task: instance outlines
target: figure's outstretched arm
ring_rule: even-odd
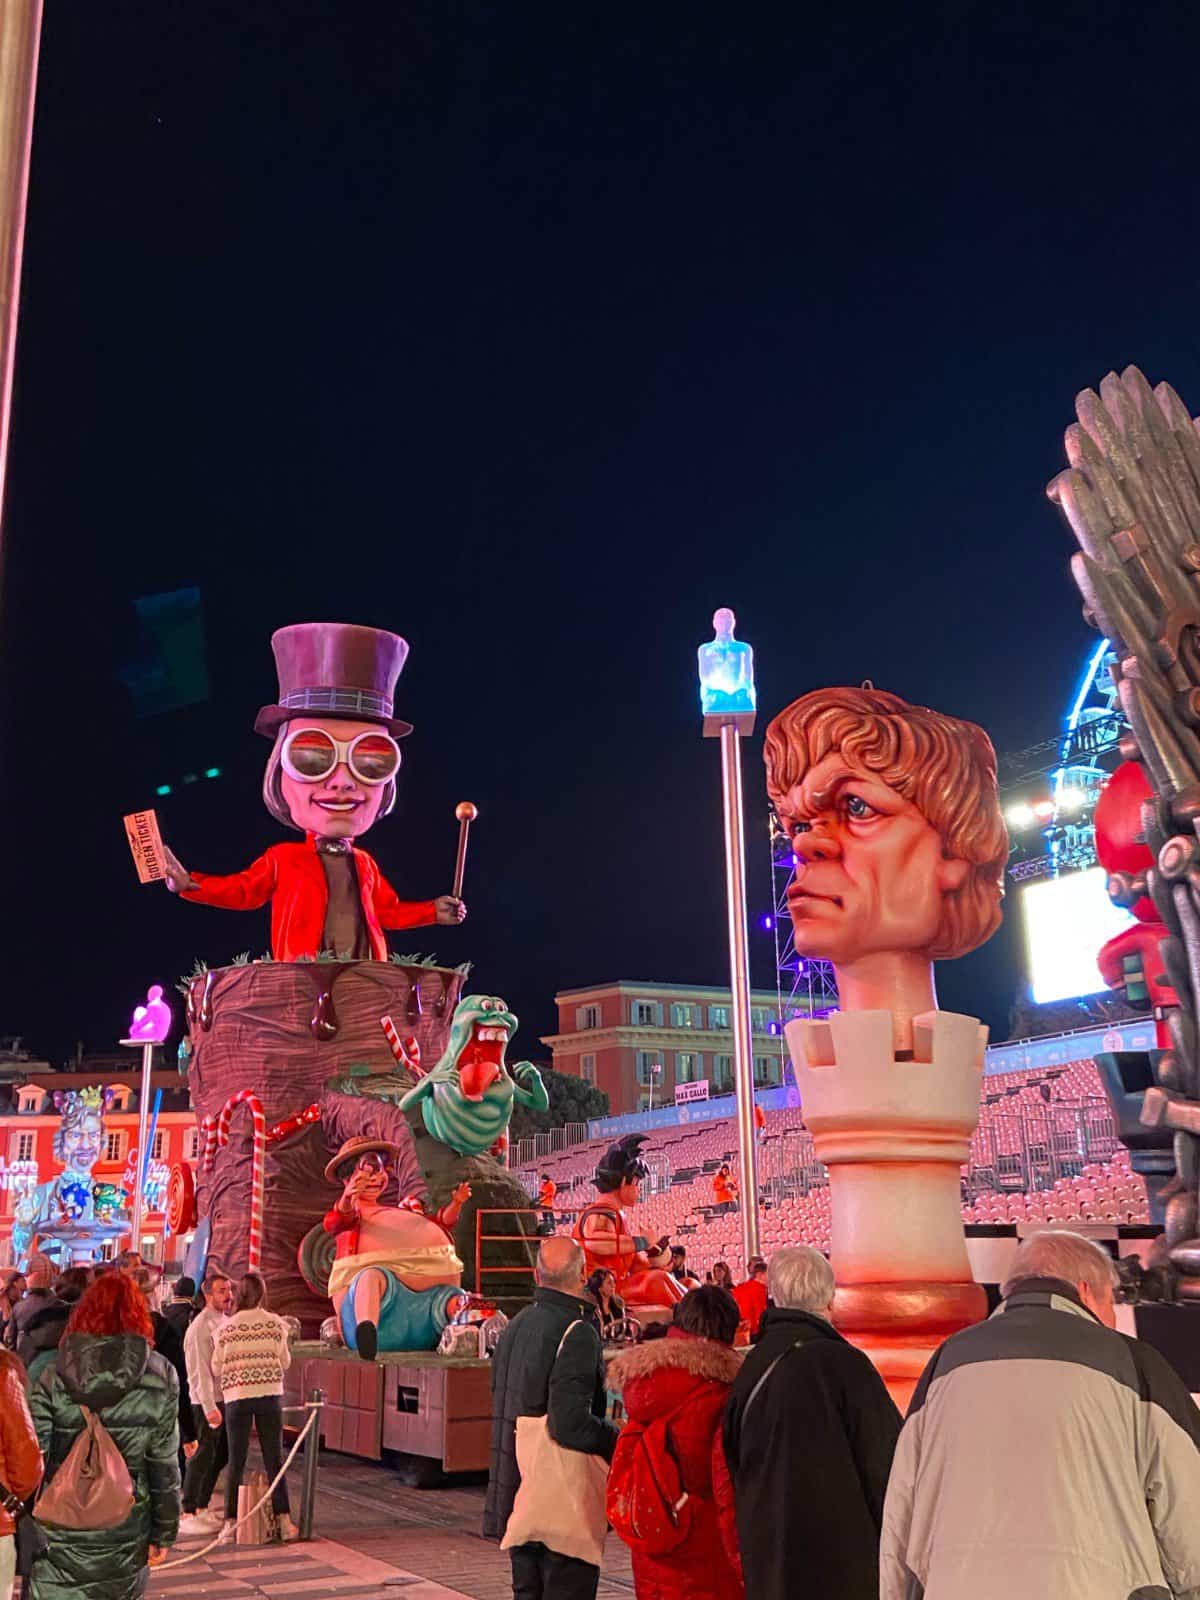
[[[448,1230],[454,1229],[461,1215],[462,1209],[471,1196],[472,1191],[470,1184],[464,1182],[455,1188],[450,1199],[436,1214],[435,1219]]]
[[[403,1097],[399,1103],[399,1109],[404,1112],[416,1106],[428,1095],[432,1092],[433,1083],[432,1074],[419,1080]]]
[[[192,902],[233,910],[254,910],[264,905],[274,894],[277,884],[276,867],[273,852],[269,850],[243,871],[227,875],[193,873],[187,878],[190,886],[179,891],[182,898]]]
[[[401,900],[381,873],[377,873],[373,902],[376,915],[382,928],[390,930],[396,930],[434,925],[438,920],[438,909],[436,900],[410,902]]]
[[[535,1111],[545,1111],[549,1109],[549,1099],[545,1084],[537,1067],[529,1061],[515,1063],[510,1069],[514,1083],[514,1100],[522,1106]]]

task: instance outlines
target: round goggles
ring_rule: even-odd
[[[348,742],[337,741],[325,728],[309,727],[295,730],[286,737],[281,750],[282,765],[289,776],[301,782],[316,783],[328,779],[342,762],[360,783],[369,786],[382,785],[395,777],[401,763],[401,752],[395,740],[383,730],[364,731]]]

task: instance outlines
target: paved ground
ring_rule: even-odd
[[[206,1595],[226,1600],[304,1600],[322,1595],[370,1600],[511,1600],[508,1558],[478,1534],[484,1491],[482,1483],[427,1491],[404,1487],[391,1469],[324,1452],[322,1459],[313,1543],[303,1545],[254,1547],[221,1547],[194,1561],[156,1573],[149,1589],[154,1600],[185,1600]],[[631,1600],[633,1589],[626,1549],[610,1534],[599,1600]],[[172,1560],[200,1551],[201,1540],[176,1546]],[[299,1477],[292,1476],[293,1493],[299,1493]]]

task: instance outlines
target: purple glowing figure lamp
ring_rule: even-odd
[[[127,1039],[131,1042],[146,1043],[161,1043],[170,1031],[172,1017],[170,1008],[162,998],[163,992],[161,985],[152,985],[148,991],[146,1004],[135,1007]]]

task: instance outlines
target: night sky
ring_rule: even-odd
[[[480,804],[466,885],[469,924],[393,940],[476,964],[476,979],[522,1013],[525,1048],[552,1025],[555,989],[622,977],[713,983],[727,979],[717,749],[700,738],[693,663],[716,605],[731,604],[758,654],[761,721],[809,687],[861,679],[983,723],[1003,751],[1055,733],[1090,641],[1066,567],[1072,545],[1045,496],[1077,390],[1131,361],[1199,407],[1196,16],[1180,4],[857,7],[417,3],[47,2],[35,132],[3,570],[4,961],[0,967],[0,1027],[50,1055],[111,1046],[145,984],[267,944],[267,919],[190,907],[134,880],[121,813],[156,802],[168,839],[190,867],[231,871],[281,835],[257,797],[266,744],[251,732],[255,709],[275,695],[269,633],[288,621],[337,619],[393,628],[412,642],[397,709],[413,721],[398,811],[364,840],[404,895],[448,889],[459,798]],[[192,585],[202,591],[212,695],[202,706],[141,720],[117,675],[134,635],[133,598]],[[940,972],[941,1000],[1003,1029],[1021,975],[1012,925],[985,950]],[[759,738],[745,752],[754,910],[765,909],[769,876]],[[154,802],[153,786],[214,764],[224,775]],[[755,981],[773,983],[772,951],[756,938]]]

